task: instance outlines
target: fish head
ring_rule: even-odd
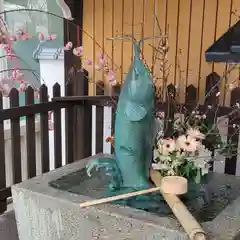
[[[147,71],[146,67],[144,65],[144,67],[146,71],[135,71],[135,69],[133,70],[131,75],[129,76],[131,79],[128,83],[127,89],[129,98],[132,101],[143,104],[146,102],[148,102],[155,99],[155,91],[152,79],[150,75]]]

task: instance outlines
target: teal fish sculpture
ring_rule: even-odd
[[[140,58],[140,49],[141,41],[139,42],[133,41],[134,47],[134,59],[126,76],[119,98],[117,105],[115,127],[114,137],[115,153],[113,157],[104,157],[95,159],[89,162],[87,169],[88,175],[91,175],[92,168],[105,168],[107,174],[112,176],[112,181],[109,189],[114,192],[123,193],[148,188],[152,186],[150,179],[150,171],[153,155],[153,148],[155,136],[155,91],[152,78],[149,72],[149,70]]]

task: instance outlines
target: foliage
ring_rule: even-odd
[[[163,176],[174,175],[182,176],[195,181],[195,182],[199,182],[204,174],[208,173],[210,167],[214,159],[215,152],[231,159],[232,156],[237,154],[237,145],[231,142],[231,135],[226,143],[223,141],[218,128],[218,120],[210,121],[207,116],[210,110],[215,115],[214,110],[217,111],[217,108],[213,108],[209,105],[205,113],[195,110],[187,114],[185,112],[185,119],[181,119],[180,117],[173,119],[173,125],[172,134],[167,137],[164,134],[164,130],[158,133],[154,149],[154,159],[153,168],[158,169]],[[234,128],[236,132],[239,132],[239,126],[234,124]],[[239,111],[239,104],[236,104],[234,111]],[[227,115],[222,118],[228,117]]]

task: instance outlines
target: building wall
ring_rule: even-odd
[[[118,74],[118,80],[121,81],[130,64],[132,55],[132,47],[130,42],[112,41],[107,40],[106,37],[120,36],[123,34],[132,34],[139,39],[143,36],[148,36],[159,35],[159,33],[154,15],[155,14],[163,32],[168,32],[170,49],[168,55],[168,61],[171,69],[167,83],[174,83],[179,86],[180,98],[183,101],[185,93],[185,86],[191,84],[199,88],[200,99],[203,100],[205,87],[205,77],[215,70],[221,76],[226,68],[226,64],[222,63],[214,64],[206,63],[204,53],[208,47],[232,25],[238,20],[237,16],[231,12],[240,13],[240,1],[236,0],[149,0],[84,0],[83,29],[97,41],[95,43],[87,34],[83,34],[83,45],[85,49],[85,54],[94,59],[97,52],[101,51],[99,45],[103,48],[106,53],[111,57],[116,65],[122,66],[122,70]],[[148,65],[151,66],[153,61],[153,49],[149,44],[156,44],[158,40],[149,40],[144,44],[143,53]],[[102,79],[102,73],[94,71],[88,68],[91,73],[91,77],[96,81]],[[231,72],[227,82],[229,82],[239,77],[239,69]],[[155,75],[161,75],[159,70],[160,62],[156,60],[155,67]],[[91,93],[94,93],[94,84],[91,84]],[[225,81],[221,83],[221,89],[224,89]],[[229,99],[228,92],[226,95],[226,103]],[[223,102],[223,94],[221,94],[221,99]]]
[[[39,43],[38,35],[40,31],[47,37],[48,35],[53,33],[57,35],[57,39],[53,42],[53,47],[58,48],[63,46],[63,19],[55,17],[41,12],[37,12],[38,10],[56,14],[62,17],[62,13],[56,2],[57,1],[33,0],[24,1],[14,0],[4,0],[5,20],[8,26],[8,30],[11,34],[15,34],[17,30],[21,29],[21,28],[28,32],[31,38],[27,41],[18,41],[13,45],[13,49],[15,53],[18,57],[18,59],[14,61],[12,60],[8,61],[8,68],[14,68],[18,67],[24,69],[30,69],[36,72],[34,76],[32,72],[22,70],[25,76],[25,81],[29,82],[34,85],[38,87],[40,86],[40,81],[41,77],[39,77],[40,72],[40,68],[39,64],[32,56],[34,51],[38,47]],[[16,10],[20,10],[29,9],[29,11],[17,11],[11,12],[11,10]]]

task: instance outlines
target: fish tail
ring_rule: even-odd
[[[115,159],[111,157],[100,157],[95,159],[94,159],[88,163],[86,167],[87,169],[87,173],[90,177],[91,175],[91,173],[94,168],[97,170],[101,168],[104,168],[106,172],[106,176],[107,175],[111,177],[111,182],[109,186],[110,189],[112,190],[119,189],[122,185],[122,177],[120,169]]]

